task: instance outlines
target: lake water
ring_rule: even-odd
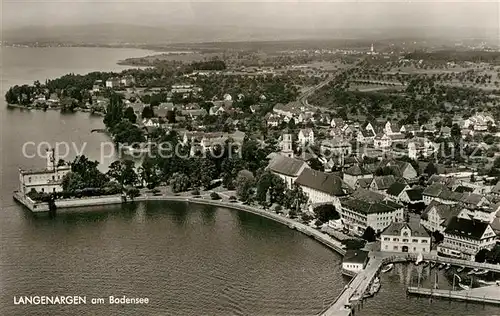
[[[146,51],[122,49],[79,48],[2,48],[1,52],[0,145],[0,315],[258,315],[315,315],[332,301],[348,281],[340,273],[340,256],[310,238],[277,223],[246,213],[220,208],[172,203],[155,202],[123,207],[119,206],[79,209],[59,213],[55,219],[31,214],[15,203],[11,196],[18,184],[17,167],[43,167],[44,160],[23,158],[22,147],[25,142],[60,141],[87,143],[85,154],[92,159],[99,159],[101,142],[107,141],[106,135],[89,133],[92,128],[102,128],[102,119],[83,113],[61,115],[57,112],[9,110],[5,106],[3,95],[9,86],[59,76],[69,72],[82,73],[98,70],[119,70],[125,68],[114,64],[117,60],[151,54]],[[405,273],[396,270],[383,276],[381,293],[368,301],[355,315],[377,316],[394,315],[500,315],[500,308],[468,304],[408,299],[405,294]],[[114,296],[148,297],[151,304],[139,306],[84,305],[80,306],[19,306],[13,304],[13,297],[22,295],[84,295],[88,298]]]

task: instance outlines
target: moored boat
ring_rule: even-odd
[[[488,281],[480,280],[479,278],[478,283],[485,285],[491,285],[500,284],[500,281],[496,280],[498,281]]]
[[[451,268],[451,264],[447,263],[449,264],[447,264],[446,263],[445,270],[447,270]]]
[[[430,262],[426,260],[425,262],[424,260],[423,266],[425,267],[429,265],[430,263]]]
[[[416,259],[415,264],[415,265],[419,265],[423,260],[423,256],[422,253],[419,253]]]
[[[385,273],[393,269],[394,265],[394,264],[391,263],[382,268],[381,272]]]
[[[445,263],[443,263],[439,265],[438,269],[443,269],[445,267]]]
[[[436,266],[436,262],[432,261],[430,264],[430,267],[433,268]]]
[[[475,273],[477,275],[483,275],[488,273],[489,271],[485,269],[484,270],[480,270]]]
[[[460,266],[457,270],[457,273],[461,273],[465,268],[464,266]]]
[[[458,283],[459,287],[463,289],[464,290],[470,290],[470,287],[466,285],[464,285],[460,283]]]

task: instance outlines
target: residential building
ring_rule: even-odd
[[[349,275],[354,275],[364,270],[367,264],[368,260],[368,252],[360,250],[348,250],[343,258],[342,267],[342,273]]]
[[[367,170],[363,167],[358,164],[356,164],[351,167],[347,169],[343,172],[343,179],[347,184],[353,188],[355,187],[356,183],[359,179],[366,179],[373,178],[373,173]]]
[[[306,128],[308,129],[301,129],[298,134],[298,139],[299,143],[303,145],[308,144],[314,144],[314,133],[312,129]]]
[[[396,134],[400,134],[400,128],[398,124],[394,122],[388,121],[387,121],[384,127],[384,133],[388,135]]]
[[[379,149],[386,149],[391,147],[392,141],[390,137],[386,134],[385,133],[383,134],[378,134],[374,139],[374,148]]]
[[[437,250],[439,255],[461,258],[467,260],[474,260],[478,251],[482,249],[490,249],[494,247],[496,243],[496,235],[493,229],[489,223],[456,217],[453,217],[444,230],[444,240],[442,244],[438,246]]]
[[[372,181],[370,185],[370,189],[376,191],[383,191],[385,192],[390,186],[396,182],[395,176],[391,175],[387,175],[385,176],[375,176]]]
[[[388,167],[393,170],[394,174],[396,177],[405,179],[407,181],[412,181],[418,178],[418,176],[417,172],[411,164],[405,161],[393,160],[383,161],[379,166],[380,167]]]
[[[125,87],[129,87],[135,84],[135,78],[132,76],[125,76],[120,79],[120,84]]]
[[[421,225],[410,223],[400,223],[392,222],[381,234],[381,251],[393,252],[416,253],[429,253],[431,250],[431,237]]]
[[[115,77],[113,77],[106,80],[105,86],[106,84],[106,88],[110,88],[112,89],[120,87],[120,79]]]
[[[403,206],[392,201],[388,200],[373,202],[369,202],[353,198],[346,198],[341,200],[342,219],[345,227],[346,227],[353,233],[361,236],[368,226],[372,227],[377,232],[381,232],[393,222],[403,222]]]
[[[339,155],[348,156],[352,153],[352,147],[351,143],[346,140],[342,139],[344,138],[335,137],[330,140],[323,140],[321,143],[320,149],[323,154],[327,156],[335,155]]]
[[[31,169],[27,170],[23,169],[19,169],[19,176],[20,184],[19,191],[23,196],[31,192],[44,193],[51,193],[63,191],[62,184],[62,180],[65,175],[70,172],[71,168],[69,165],[58,165],[58,160],[54,149],[49,149],[47,152],[47,157],[46,168],[42,169]]]
[[[428,230],[432,232],[436,231],[443,232],[451,218],[458,216],[462,210],[461,206],[456,205],[444,204],[436,201],[432,201],[425,209],[421,216],[420,224]]]
[[[390,199],[398,203],[403,202],[408,203],[407,194],[405,194],[405,191],[410,189],[410,188],[406,183],[398,182],[393,182],[387,189],[385,193]]]
[[[343,181],[339,176],[318,171],[308,168],[304,168],[297,178],[294,183],[300,187],[308,197],[308,204],[329,203],[333,203],[340,210],[340,206],[339,197],[346,196],[350,190],[348,186]]]

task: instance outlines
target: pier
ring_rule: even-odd
[[[334,302],[326,311],[321,314],[323,316],[349,316],[352,312],[352,304],[356,304],[362,300],[364,294],[372,282],[378,272],[384,261],[380,258],[374,258],[372,257],[363,271],[354,277],[344,289]]]
[[[462,301],[489,304],[493,304],[500,305],[500,286],[496,285],[492,285],[483,287],[457,291],[437,289],[432,289],[417,287],[408,287],[407,291],[409,294],[416,295],[427,296],[431,298],[438,298],[458,300]]]

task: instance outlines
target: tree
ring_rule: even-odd
[[[497,244],[490,250],[487,256],[486,261],[493,264],[499,264],[500,262],[500,245]]]
[[[355,239],[346,239],[342,241],[342,244],[346,246],[346,250],[358,250],[364,248],[365,244],[366,246],[366,242],[365,240]]]
[[[176,193],[180,192],[184,192],[188,190],[190,186],[190,180],[188,176],[183,173],[175,173],[170,180],[170,183],[172,187],[173,192]]]
[[[290,210],[294,211],[298,211],[304,207],[308,200],[308,196],[303,192],[302,188],[296,185],[294,185],[290,191],[290,189],[286,190],[284,199],[283,200],[283,205]]]
[[[318,206],[314,208],[313,212],[314,212],[317,218],[323,222],[327,222],[331,220],[336,220],[340,219],[340,216],[335,206],[331,204],[324,204]]]
[[[106,109],[106,114],[103,121],[105,125],[108,129],[112,128],[122,120],[123,116],[123,104],[122,100],[120,96],[116,94],[114,94],[110,96],[110,101]]]
[[[493,167],[496,168],[500,168],[500,157],[497,158],[496,157],[493,163]]]
[[[109,167],[107,174],[110,178],[115,180],[117,182],[123,187],[128,185],[132,186],[136,184],[138,180],[138,177],[134,167],[134,162],[130,160],[125,160],[123,161],[116,161],[112,163]]]
[[[160,184],[160,178],[157,173],[157,169],[155,164],[154,164],[152,160],[147,157],[146,157],[143,162],[141,168],[140,166],[139,174],[141,178],[142,181],[146,183],[146,187],[151,190],[155,188],[156,186]]]
[[[308,160],[308,163],[311,168],[315,170],[322,171],[322,172],[324,171],[324,167],[323,163],[320,162],[318,158],[312,158]]]
[[[151,106],[145,106],[142,111],[141,116],[144,119],[148,119],[154,117],[154,112]]]
[[[78,189],[95,188],[101,188],[107,183],[109,179],[106,175],[99,171],[98,167],[99,163],[98,161],[90,161],[86,156],[82,155],[83,156],[77,156],[71,164],[71,172],[79,175],[79,179],[74,176],[69,177],[66,181],[69,181],[65,184],[70,188],[74,188],[78,187]]]
[[[283,180],[277,175],[273,174],[269,171],[264,171],[259,177],[257,182],[256,199],[261,205],[277,203],[280,204],[282,203],[286,186]]]
[[[365,230],[362,236],[363,239],[369,242],[373,242],[376,241],[376,234],[374,230],[371,226],[368,226]]]
[[[128,120],[124,119],[118,123],[113,127],[111,131],[114,135],[114,139],[115,143],[120,144],[138,144],[144,142],[145,138],[143,130],[138,127],[132,123]]]
[[[132,107],[127,107],[124,112],[123,118],[128,120],[132,123],[135,124],[137,120],[137,117]]]
[[[434,231],[432,234],[432,235],[434,238],[434,240],[436,244],[441,243],[444,239],[444,235],[438,231]]]
[[[170,110],[168,110],[166,114],[166,118],[168,122],[168,123],[172,124],[176,122],[176,115],[174,111]]]
[[[62,185],[63,191],[68,192],[75,192],[84,188],[85,186],[81,175],[77,173],[73,172],[69,172],[63,177],[62,181]]]
[[[461,137],[461,130],[458,124],[457,125],[456,123],[452,125],[451,130],[451,135],[452,137],[457,138]]]
[[[488,256],[490,251],[487,249],[482,249],[478,251],[475,256],[475,262],[484,263],[486,260],[487,256]]]
[[[237,196],[241,199],[240,200],[245,202],[250,200],[250,199],[252,195],[252,190],[255,183],[255,179],[253,175],[250,171],[246,170],[243,170],[238,173],[235,183]]]
[[[423,172],[429,176],[439,173],[438,172],[437,168],[431,161],[426,167]]]

